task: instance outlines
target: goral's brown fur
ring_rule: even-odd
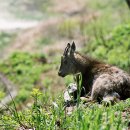
[[[79,72],[81,72],[82,76],[82,85],[85,89],[86,92],[84,93],[91,93],[91,97],[93,101],[94,100],[102,99],[108,95],[113,95],[111,94],[116,93],[119,95],[120,99],[125,99],[130,97],[130,75],[121,69],[115,66],[110,65],[93,59],[89,57],[85,56],[84,56],[78,52],[75,51],[75,45],[73,42],[72,46],[70,45],[68,45],[68,49],[66,49],[66,53],[65,51],[61,62],[61,66],[59,71],[59,75],[63,77],[69,74],[75,74]],[[64,62],[65,60],[65,64]]]
[[[88,63],[88,58],[81,55],[79,54],[81,53],[76,53],[76,55],[80,55],[80,60],[77,58],[74,60],[79,61],[81,62],[79,63],[82,67],[83,71],[81,71],[82,75],[82,86],[84,86],[87,94],[88,93],[91,92],[91,96],[93,100],[96,100],[98,98],[102,98],[108,94],[112,94],[114,92],[118,93],[120,97],[120,99],[125,99],[130,97],[130,78],[129,74],[128,74],[122,70],[117,67],[106,64],[98,61],[89,59],[89,66]],[[83,67],[82,65],[82,61],[86,61],[86,66],[83,62]]]

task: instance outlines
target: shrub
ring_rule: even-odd
[[[16,52],[13,54],[7,59],[0,63],[0,71],[4,73],[7,77],[19,87],[19,93],[16,99],[17,99],[16,102],[21,102],[25,101],[30,94],[30,91],[33,89],[31,88],[37,87],[37,83],[39,82],[40,76],[42,73],[44,69],[44,63],[46,63],[46,59],[45,55],[41,54],[37,54],[33,55],[25,52]]]
[[[88,53],[94,57],[100,59],[101,59],[111,64],[116,65],[128,71],[129,71],[130,65],[130,36],[129,38],[130,32],[130,25],[128,24],[123,24],[125,25],[121,25],[115,28],[110,35],[110,38],[106,39],[105,38],[105,42],[101,37],[99,41],[95,40],[94,42],[87,45],[84,51]]]

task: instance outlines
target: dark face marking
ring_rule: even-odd
[[[64,77],[67,75],[72,74],[74,74],[76,69],[76,67],[74,63],[74,57],[75,45],[76,44],[72,43],[72,47],[68,42],[67,48],[66,46],[63,56],[61,58],[61,63],[60,68],[58,74],[59,76]]]

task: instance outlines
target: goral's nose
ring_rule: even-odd
[[[58,75],[61,76],[61,71],[60,72],[59,70]]]

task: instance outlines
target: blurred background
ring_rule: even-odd
[[[58,69],[60,62],[60,58],[67,43],[70,42],[75,41],[78,50],[81,52],[104,61],[111,64],[116,65],[129,72],[130,64],[130,11],[126,2],[122,0],[76,0],[24,0],[0,0],[0,81],[0,99],[2,102],[0,105],[5,104],[11,104],[9,93],[11,94],[14,99],[16,103],[17,108],[20,110],[28,106],[32,103],[31,98],[30,99],[33,88],[37,88],[41,90],[44,95],[43,102],[45,104],[49,103],[50,98],[54,99],[57,94],[63,91],[68,84],[73,81],[71,75],[63,79],[57,75]]]

